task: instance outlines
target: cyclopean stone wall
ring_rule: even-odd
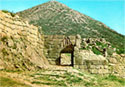
[[[96,55],[91,51],[83,50],[79,50],[79,53],[76,54],[75,61],[76,61],[74,65],[74,67],[75,67],[84,71],[91,72],[89,73],[96,74],[109,74],[110,72],[109,68],[110,69],[108,66],[108,60],[104,57],[100,55]]]
[[[87,72],[94,74],[111,74],[111,73],[115,75],[122,76],[123,78],[124,74],[124,65],[125,65],[124,61],[125,58],[121,57],[117,55],[118,56],[108,56],[107,52],[105,50],[104,54],[100,55],[95,55],[91,49],[83,49],[83,47],[87,48],[87,45],[91,48],[90,46],[94,46],[100,50],[101,51],[103,49],[100,49],[103,44],[110,45],[110,43],[107,43],[104,39],[96,38],[81,38],[80,35],[75,36],[71,36],[55,35],[46,35],[45,38],[45,47],[44,52],[46,56],[50,63],[50,64],[57,65],[59,64],[58,61],[59,63],[58,59],[60,58],[60,54],[61,52],[68,53],[73,53],[73,67],[84,71]],[[101,46],[96,46],[99,44],[95,42],[100,42]],[[87,44],[83,46],[83,43]],[[63,50],[66,48],[68,50]],[[67,47],[68,45],[69,47],[69,48]],[[72,50],[70,49],[71,47],[72,49]]]
[[[108,58],[110,70],[111,72],[111,74],[122,77],[123,78],[125,78],[125,54],[120,54],[120,55],[115,53],[109,58]]]
[[[43,34],[41,35],[38,31],[38,27],[31,25],[28,24],[28,22],[24,21],[16,15],[13,17],[12,18],[11,14],[0,11],[0,69],[10,69],[15,70],[13,69],[26,70],[33,70],[39,68],[43,68],[47,67],[49,63],[48,62],[46,58],[45,58],[43,54],[44,42],[44,38]]]
[[[71,36],[57,35],[45,35],[44,38],[45,38],[44,41],[45,45],[44,43],[45,48],[44,49],[44,53],[46,57],[50,63],[50,64],[57,65],[59,64],[59,60],[60,54],[63,50],[67,53],[69,53],[73,52],[74,48],[73,45],[74,47],[75,41],[75,36]],[[68,47],[67,46],[69,46],[69,50]],[[65,49],[66,47],[66,51]]]
[[[113,54],[112,56],[108,56],[107,48],[111,48],[110,47],[110,43],[108,43],[108,47],[106,46],[107,42],[103,39],[97,39],[87,38],[81,39],[80,35],[74,36],[54,35],[45,35],[45,36],[41,33],[38,32],[40,28],[28,24],[28,22],[24,21],[17,16],[13,17],[8,13],[4,13],[0,11],[0,69],[10,69],[15,70],[13,69],[26,70],[33,70],[41,68],[45,68],[49,67],[49,63],[55,65],[59,65],[60,59],[60,54],[63,53],[71,53],[72,55],[73,60],[72,58],[73,67],[77,68],[81,70],[96,74],[107,74],[111,73],[118,76],[124,77],[125,73],[125,55],[123,55]],[[94,46],[101,52],[105,54],[103,55],[98,55],[94,54],[91,50],[92,49],[88,50],[88,47],[91,48]],[[103,50],[100,48],[104,47],[104,49]],[[97,41],[97,43],[94,42]]]
[[[108,64],[108,60],[106,59],[107,58],[100,55],[99,56],[95,54],[90,50],[85,50],[81,49],[81,45],[82,41],[80,35],[77,35],[76,38],[76,45],[74,49],[74,67],[77,68],[81,69],[81,70],[89,72],[95,74],[106,74],[110,73],[109,70]]]
[[[45,47],[44,52],[46,56],[50,63],[50,64],[57,65],[58,65],[59,60],[60,56],[60,54],[65,48],[66,46],[67,52],[65,49],[64,53],[73,53],[73,67],[92,73],[99,74],[97,73],[102,74],[106,74],[110,73],[108,65],[108,59],[107,61],[106,57],[101,56],[101,55],[99,56],[95,54],[91,51],[83,50],[81,50],[81,46],[82,40],[80,36],[80,35],[75,36],[71,36],[55,35],[46,35],[44,40],[45,44],[44,43]],[[72,45],[72,50],[67,47],[68,46],[69,46]]]

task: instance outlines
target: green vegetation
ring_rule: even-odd
[[[101,47],[101,49],[107,48],[108,46],[108,44],[104,44],[104,43],[97,41],[96,40],[96,45]]]
[[[84,38],[89,38],[87,37],[96,38],[105,38],[106,40],[107,41],[111,43],[111,45],[120,50],[117,50],[119,54],[124,53],[124,45],[125,41],[124,40],[125,36],[118,33],[114,31],[108,27],[104,24],[87,16],[69,8],[63,5],[62,5],[58,2],[48,2],[43,4],[32,8],[18,13],[19,15],[25,19],[25,18],[29,20],[31,24],[38,25],[36,26],[41,26],[44,33],[44,34],[49,35],[74,35],[79,34]],[[41,8],[40,10],[35,12],[34,8],[35,9],[38,10],[38,7]],[[33,18],[37,18],[37,20],[31,19]],[[78,13],[80,16],[81,17],[77,17]],[[29,14],[34,13],[31,15]],[[97,44],[100,45],[100,43]],[[80,21],[83,20],[85,21]],[[51,10],[52,9],[54,10]]]
[[[82,48],[80,50],[90,50],[91,49],[95,55],[96,54],[96,55],[103,55],[105,51],[106,50],[109,56],[111,56],[114,52],[117,52],[118,54],[125,53],[123,52],[124,50],[123,49],[118,49],[116,51],[114,49],[117,49],[115,47],[110,45],[108,46],[108,43],[107,42],[104,43],[100,41],[94,41],[93,43],[87,43],[88,45],[87,47],[84,47],[85,46],[84,43],[81,43],[82,44]],[[96,44],[93,44],[93,43],[96,43]],[[110,47],[109,47],[110,46]]]
[[[5,42],[8,38],[7,36],[3,36],[1,39],[1,41]]]
[[[36,73],[36,74],[30,76],[35,77],[35,75],[36,75],[40,76],[34,79],[38,80],[42,80],[40,81],[33,81],[32,84],[39,84],[52,85],[62,86],[65,87],[67,85],[63,82],[65,81],[60,81],[57,79],[61,77],[59,75],[45,74]],[[44,81],[44,82],[43,83],[43,81]]]
[[[112,48],[109,48],[107,51],[108,55],[110,55],[110,57],[113,53],[114,52]]]
[[[109,76],[103,78],[106,80],[117,82],[118,82],[122,85],[125,86],[125,79],[121,78],[118,77],[113,75],[109,75]]]
[[[0,71],[1,71],[14,73],[14,72],[18,72],[18,73],[23,71],[19,70],[11,70],[3,69],[1,70]]]
[[[2,10],[2,12],[6,13],[10,13],[13,18],[16,14],[10,11],[6,10]]]
[[[37,81],[33,81],[32,84],[39,84],[50,85],[54,85],[66,87],[66,84],[62,81],[55,81],[51,83],[52,82],[45,82]]]
[[[9,55],[9,54],[5,48],[3,48],[1,52],[2,52],[4,56]]]
[[[113,75],[103,76],[99,75],[95,75],[85,74],[84,76],[84,73],[79,73],[76,75],[75,75],[71,73],[65,72],[65,73],[60,75],[46,74],[37,73],[32,75],[32,78],[33,76],[36,80],[31,83],[34,84],[39,84],[37,85],[42,84],[48,85],[52,86],[51,85],[55,87],[67,87],[69,85],[72,87],[83,87],[81,86],[90,87],[115,87],[119,86],[120,87],[124,87],[125,83],[124,85],[124,81],[125,79],[118,77],[117,77]],[[86,77],[90,79],[88,80],[86,80],[81,77],[85,77],[86,75],[89,77]],[[36,76],[37,74],[37,78]],[[61,79],[62,78],[64,79]]]
[[[96,87],[100,87],[102,84],[103,86],[102,87],[107,87],[105,86],[109,87],[110,86],[111,87],[124,87],[125,85],[125,79],[120,77],[115,76],[110,74],[111,75],[105,76],[95,75],[95,76],[97,79],[98,86]],[[94,85],[94,87],[95,87],[95,86]],[[109,86],[108,86],[108,85],[109,85]]]
[[[93,54],[94,53],[98,55],[102,55],[102,54],[96,47],[92,47]]]
[[[35,75],[39,75],[40,76],[34,79],[40,80],[42,81],[34,81],[31,83],[36,84],[41,84],[52,85],[56,85],[57,87],[60,86],[64,86],[62,87],[68,86],[65,84],[72,84],[79,83],[83,81],[82,78],[78,77],[74,75],[71,75],[71,73],[67,73],[67,72],[62,75],[58,75],[44,74],[39,74],[41,73],[37,74],[39,73],[32,75],[32,77],[35,77]],[[64,78],[62,80],[58,80],[58,79],[62,78]],[[43,81],[45,82],[40,82]]]
[[[2,12],[6,13],[10,13],[9,12],[8,10],[2,10]]]
[[[68,84],[72,84],[79,83],[83,81],[82,78],[76,76],[69,73],[65,73],[66,77],[66,81]]]
[[[71,53],[64,53],[68,56],[71,56]]]
[[[13,43],[15,44],[11,47],[14,49],[18,48],[17,47],[16,43]]]
[[[8,77],[4,77],[0,76],[0,87],[31,87],[27,85],[18,81],[12,79]]]
[[[118,48],[116,51],[117,54],[121,54],[124,53],[125,55],[125,47],[121,48]]]
[[[16,74],[16,75],[18,74],[22,76],[21,78],[23,79],[23,77],[27,77],[28,78],[23,80],[30,81],[31,84],[37,86],[42,86],[40,85],[44,86],[44,85],[52,87],[124,87],[125,85],[125,79],[123,78],[112,75],[102,75],[104,76],[95,74],[93,75],[88,73],[80,72],[79,70],[79,73],[73,72],[68,72],[65,70],[53,70],[55,71],[48,70],[34,71],[36,72],[31,71],[24,74],[24,72],[12,71],[7,71],[3,70],[5,71],[0,71],[0,73],[2,72],[6,73],[6,72],[10,74],[10,75],[12,74]],[[19,79],[16,78],[12,79],[12,78],[8,77],[10,78],[4,76],[0,76],[0,87],[31,87],[28,85],[24,84],[24,81],[20,82],[17,80]],[[16,79],[17,79],[16,81],[15,79]]]

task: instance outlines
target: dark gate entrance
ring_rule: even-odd
[[[67,46],[60,52],[60,56],[59,61],[60,62],[59,65],[64,66],[73,66],[74,64],[73,65],[74,61],[74,57],[73,59],[74,55],[73,57],[74,53],[73,55],[74,47],[71,43],[71,45]]]

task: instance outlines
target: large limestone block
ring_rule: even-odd
[[[98,70],[96,69],[90,69],[89,72],[93,74],[97,74],[98,72]]]
[[[80,54],[82,57],[84,61],[84,64],[86,62],[87,63],[95,65],[103,65],[108,64],[108,60],[104,57],[100,55],[97,55],[90,51],[81,50],[80,53]]]
[[[61,65],[71,65],[71,54],[62,53],[61,56]]]
[[[83,59],[79,52],[79,48],[75,47],[74,50],[74,62],[75,60],[74,64],[77,65],[82,65],[83,63]]]
[[[14,47],[14,42],[10,39],[8,39],[8,46],[12,47],[13,45]]]
[[[37,66],[42,67],[46,64],[48,65],[46,60],[43,54],[43,47],[42,49],[40,48],[44,46],[43,45],[43,43],[41,43],[38,45],[37,45],[39,41],[43,41],[38,35],[38,28],[30,25],[27,22],[27,24],[23,21],[17,17],[11,17],[11,15],[9,14],[4,13],[0,11],[0,43],[0,52],[2,49],[6,55],[5,57],[1,51],[0,54],[0,60],[1,58],[3,62],[6,62],[6,66],[4,65],[5,68],[9,69],[11,67],[12,69],[16,68],[20,68],[21,71],[22,67],[24,71],[24,68],[31,69],[30,67],[37,68]],[[9,38],[5,41],[2,41],[2,45],[1,42],[1,38],[3,37],[7,37]],[[32,44],[36,43],[35,44],[35,45]],[[3,50],[4,48],[6,50]],[[8,60],[7,62],[5,61]],[[40,46],[41,44],[42,46]],[[32,32],[29,32],[30,31]]]
[[[105,74],[109,73],[109,70],[107,69],[99,69],[98,72],[100,74]]]
[[[114,64],[118,63],[116,59],[115,58],[111,58],[110,57],[109,62]]]
[[[4,29],[4,26],[1,22],[0,20],[0,30]]]
[[[76,37],[76,42],[75,43],[78,48],[81,48],[81,37],[82,36],[78,35]]]

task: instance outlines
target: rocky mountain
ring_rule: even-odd
[[[88,37],[95,38],[104,38],[112,44],[112,46],[116,47],[119,54],[124,52],[124,36],[109,28],[109,27],[102,23],[98,21],[93,19],[90,17],[72,9],[63,4],[56,1],[49,1],[49,2],[39,5],[23,11],[16,13],[24,19],[29,21],[30,24],[35,24],[33,25],[41,26],[43,30],[46,35],[57,35],[55,34],[62,35],[74,35],[79,34],[84,38]]]

